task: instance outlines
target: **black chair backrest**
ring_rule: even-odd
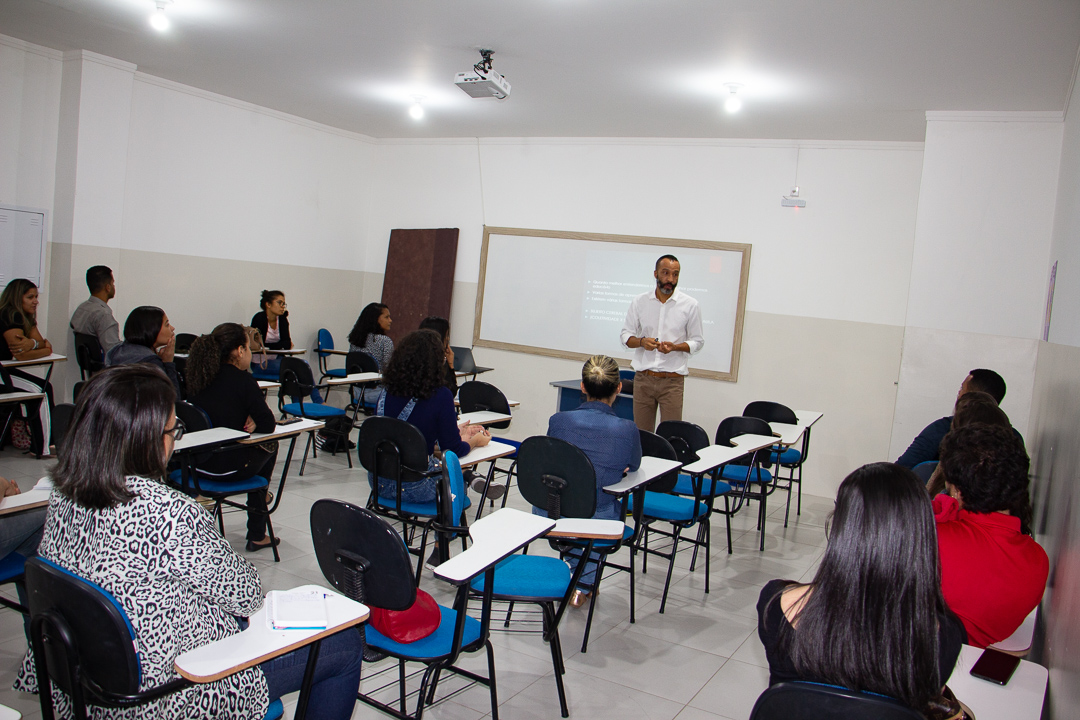
[[[925,720],[923,714],[888,697],[849,690],[842,688],[813,683],[795,682],[784,682],[772,686],[759,696],[750,715],[750,720],[830,720],[837,717],[846,720]]]
[[[667,440],[675,450],[678,456],[678,460],[685,465],[699,460],[696,452],[706,447],[710,444],[708,435],[705,430],[696,424],[685,421],[664,421],[656,428],[656,434]]]
[[[405,421],[390,417],[377,416],[368,418],[360,427],[357,440],[357,452],[362,467],[380,477],[398,481],[419,481],[427,470],[428,460],[426,440],[419,429]]]
[[[913,467],[912,471],[922,482],[927,483],[938,465],[938,461],[925,461]],[[54,428],[56,422],[54,417]]]
[[[307,363],[298,358],[285,356],[281,361],[279,379],[282,385],[278,398],[291,397],[306,397],[310,395],[315,385],[313,374]]]
[[[347,374],[351,374],[373,372],[380,372],[377,362],[372,356],[367,353],[359,351],[351,351],[347,354],[345,366]]]
[[[518,486],[523,497],[533,505],[548,510],[548,516],[555,520],[561,517],[588,518],[594,515],[596,503],[596,484],[594,467],[583,451],[566,441],[545,436],[533,436],[523,441],[517,453]]]
[[[63,439],[68,429],[75,407],[74,403],[62,403],[57,405],[53,408],[52,417],[52,430],[54,442],[58,447]]]
[[[104,369],[104,352],[99,342],[95,336],[87,334],[74,332],[74,340],[77,363],[81,370],[88,374]]]
[[[458,392],[458,398],[462,414],[480,411],[487,411],[510,415],[510,409],[508,401],[501,391],[493,385],[480,381],[470,381],[461,385]],[[494,429],[504,429],[510,426],[510,420],[498,423],[492,423],[488,427]]]
[[[177,333],[175,337],[175,352],[186,354],[189,353],[191,346],[198,337],[198,335],[189,333]]]
[[[81,381],[74,384],[72,391],[72,399],[73,403],[77,403],[82,390],[85,385],[85,381]]]
[[[758,418],[738,416],[723,419],[718,426],[715,437],[715,444],[733,447],[732,438],[740,435],[749,434],[769,436],[773,433],[767,422]],[[750,457],[743,456],[729,464],[736,465],[749,465],[752,459],[761,455],[768,457],[766,453],[756,453]]]
[[[679,460],[678,455],[672,445],[664,438],[656,434],[639,429],[639,433],[643,456],[674,460]],[[676,469],[665,474],[648,485],[647,489],[652,492],[669,493],[675,486],[678,480],[679,471]]]
[[[403,610],[412,606],[416,596],[416,585],[408,552],[402,539],[390,525],[369,510],[339,500],[323,499],[312,504],[310,515],[310,528],[317,559],[324,576],[334,587],[349,597],[372,606],[392,610]],[[362,570],[358,573],[354,571],[357,566]]]
[[[185,432],[195,432],[209,429],[213,426],[206,413],[200,408],[186,401],[176,401],[175,406],[176,415],[184,424],[185,428]]]
[[[25,577],[32,628],[38,628],[48,640],[43,644],[35,642],[37,649],[43,648],[50,678],[67,693],[79,679],[71,672],[76,665],[81,666],[81,672],[103,690],[112,694],[133,695],[139,690],[140,668],[134,645],[135,634],[126,614],[113,596],[100,587],[45,559],[36,557],[25,561]],[[62,634],[70,634],[77,657],[69,657],[61,638]]]
[[[768,423],[775,422],[789,424],[798,424],[798,419],[794,412],[786,406],[779,403],[768,401],[755,401],[748,404],[744,409],[742,416],[757,418],[763,420]]]

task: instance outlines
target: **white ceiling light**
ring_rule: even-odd
[[[728,89],[729,93],[724,103],[725,110],[729,113],[737,113],[742,107],[742,101],[738,94],[743,87],[741,83],[726,83],[725,86]]]
[[[415,120],[419,120],[424,117],[425,111],[421,102],[424,98],[421,96],[414,96],[414,102],[410,107],[408,111],[409,115]]]
[[[168,30],[170,26],[170,21],[165,12],[165,7],[173,1],[171,0],[156,0],[156,11],[150,17],[149,22],[152,27],[160,32]]]

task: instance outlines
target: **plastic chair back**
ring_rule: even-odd
[[[184,423],[185,428],[185,432],[195,432],[210,429],[212,424],[207,414],[200,408],[186,401],[179,401],[175,403],[176,416]]]
[[[925,461],[916,465],[912,468],[912,472],[924,483],[928,483],[933,473],[938,465],[938,461]]]
[[[446,451],[443,456],[442,499],[440,503],[440,520],[443,525],[456,527],[461,520],[465,507],[466,492],[462,470],[458,456],[452,451]]]
[[[120,695],[134,695],[139,689],[141,670],[134,644],[135,631],[120,603],[104,589],[43,558],[37,557],[27,560],[25,567],[26,587],[33,631],[35,649],[44,649],[49,678],[69,695],[79,681],[79,672],[105,692]]]
[[[705,430],[696,424],[685,421],[664,421],[656,428],[656,434],[668,441],[676,451],[679,461],[685,465],[699,460],[696,452],[706,447],[710,444],[708,435]]]
[[[748,404],[744,409],[742,416],[757,418],[763,420],[768,423],[775,422],[789,424],[798,424],[798,419],[794,412],[789,408],[779,403],[767,401],[756,401]]]
[[[90,374],[104,369],[104,352],[99,342],[95,336],[87,334],[74,332],[74,339],[75,352],[78,365],[85,380],[86,374]]]
[[[510,415],[510,409],[508,401],[501,391],[493,385],[480,381],[470,381],[461,385],[458,392],[458,398],[462,414],[480,411],[487,411]],[[498,423],[492,423],[488,427],[492,429],[506,429],[512,421],[508,420]]]
[[[642,452],[644,456],[673,460],[679,459],[675,450],[665,438],[653,433],[639,429]],[[649,491],[661,493],[670,493],[677,483],[679,472],[676,468],[655,480],[646,487]]]
[[[407,549],[401,538],[391,526],[369,510],[339,500],[323,499],[313,503],[310,513],[311,533],[317,559],[324,576],[335,588],[350,598],[377,607],[392,610],[403,610],[411,607],[416,597],[416,586]],[[360,566],[361,572],[353,572],[349,566]]]
[[[842,717],[846,720],[926,720],[921,713],[893,699],[880,695],[865,693],[822,684],[802,682],[784,682],[770,687],[758,698],[750,715],[750,720],[829,720]]]
[[[285,397],[298,397],[307,398],[311,393],[315,385],[313,374],[307,363],[295,357],[284,356],[281,360],[279,380],[282,386],[279,396],[279,402]]]
[[[732,438],[744,434],[762,435],[767,436],[772,435],[772,430],[766,421],[756,418],[738,416],[723,419],[718,426],[715,437],[715,444],[733,447]],[[732,462],[731,465],[750,465],[752,458],[757,457],[757,453],[750,457],[742,457]]]
[[[317,335],[317,340],[316,351],[320,358],[325,358],[330,354],[325,351],[334,349],[334,343],[332,335],[328,329],[324,328],[319,328]]]
[[[350,351],[346,357],[346,374],[352,374],[372,372],[380,372],[377,361],[372,356],[367,353],[359,351]]]
[[[523,441],[519,449],[517,466],[519,490],[526,501],[535,506],[548,510],[548,516],[555,520],[561,517],[582,518],[592,517],[595,512],[597,490],[594,469],[591,462],[584,452],[569,442],[545,436],[533,436]]]
[[[55,444],[59,447],[62,442],[70,423],[75,407],[74,403],[62,403],[56,405],[53,410],[52,417],[52,431]]]
[[[426,440],[420,430],[407,422],[391,417],[378,416],[369,418],[360,426],[357,441],[357,451],[362,467],[380,477],[400,482],[420,480],[427,470],[428,460]]]
[[[175,337],[175,352],[186,354],[189,353],[191,346],[198,337],[198,335],[190,333],[177,333]]]

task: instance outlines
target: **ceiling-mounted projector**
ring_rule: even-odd
[[[473,98],[488,98],[505,99],[511,93],[511,85],[502,75],[492,69],[491,58],[494,52],[490,50],[480,50],[483,60],[475,65],[471,71],[456,73],[455,84]]]

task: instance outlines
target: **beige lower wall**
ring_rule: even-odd
[[[247,324],[259,308],[260,293],[264,288],[284,291],[289,307],[290,331],[295,346],[313,349],[319,327],[331,329],[336,346],[348,349],[346,337],[363,306],[364,274],[359,272],[286,265],[269,262],[224,260],[165,253],[50,243],[50,286],[46,289],[51,301],[46,332],[59,353],[68,355],[71,360],[55,370],[53,379],[57,401],[70,401],[72,386],[79,378],[68,320],[75,308],[88,297],[85,282],[85,270],[92,265],[103,264],[113,268],[118,295],[109,303],[121,329],[130,310],[143,304],[162,307],[178,332],[207,333],[218,323],[231,321]],[[314,368],[317,362],[312,352],[307,358]]]
[[[1040,342],[1031,411],[1031,430],[1028,447],[1032,459],[1033,499],[1036,538],[1048,553],[1051,569],[1031,659],[1048,667],[1050,671],[1048,713],[1044,717],[1060,720],[1072,719],[1080,714],[1080,601],[1080,445],[1077,438],[1080,421],[1080,348]]]

